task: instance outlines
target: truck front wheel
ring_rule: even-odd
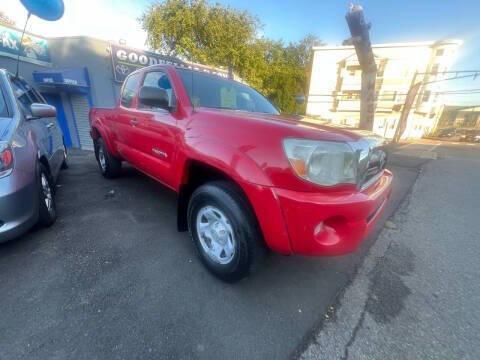
[[[121,161],[110,154],[102,138],[98,138],[95,143],[95,155],[101,172],[104,177],[109,178],[114,178],[119,176],[121,171]]]
[[[198,251],[200,258],[209,271],[224,281],[235,282],[248,275],[258,264],[265,254],[265,246],[255,217],[242,192],[232,183],[225,181],[214,181],[201,186],[195,190],[190,199],[188,207],[188,224],[190,236]]]

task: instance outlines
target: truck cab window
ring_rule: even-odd
[[[140,79],[140,74],[136,74],[130,75],[125,81],[125,82],[122,89],[121,100],[121,105],[128,108],[131,107],[133,99],[135,96],[136,92]]]
[[[164,89],[167,93],[169,98],[169,106],[173,108],[175,105],[175,98],[172,87],[171,83],[168,77],[164,72],[158,71],[153,71],[146,74],[143,82],[143,86],[147,86],[156,87]]]
[[[177,69],[189,96],[192,104],[196,107],[201,107],[223,109],[238,111],[254,112],[279,115],[279,111],[264,97],[251,87],[235,81],[223,78],[219,76],[186,69]]]

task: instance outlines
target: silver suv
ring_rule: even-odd
[[[0,242],[4,242],[20,235],[37,223],[46,226],[52,225],[56,219],[56,210],[54,194],[55,184],[61,168],[66,166],[66,151],[61,130],[57,123],[55,107],[48,105],[40,94],[24,80],[13,76],[5,70],[0,69]]]

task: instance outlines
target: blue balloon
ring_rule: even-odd
[[[54,21],[59,19],[63,16],[64,12],[64,5],[63,0],[20,0],[29,13],[33,14],[40,18],[50,21]]]

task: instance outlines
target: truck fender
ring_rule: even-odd
[[[178,189],[179,197],[177,213],[178,218],[178,230],[187,231],[186,214],[189,198],[193,189],[187,185],[192,181],[189,171],[191,162],[202,164],[216,171],[237,184],[244,194],[256,217],[263,234],[264,239],[269,248],[280,253],[291,254],[291,246],[278,201],[272,189],[272,184],[266,173],[247,155],[227,144],[213,140],[193,141],[188,147],[188,151],[177,156],[177,164],[182,168],[177,172],[182,174]]]
[[[94,121],[96,122],[92,122],[90,133],[91,136],[93,140],[94,141],[101,137],[105,144],[109,153],[115,156],[118,156],[117,152],[115,148],[112,143],[111,136],[109,136],[108,131],[100,122]]]
[[[177,173],[182,173],[182,178],[180,182],[184,180],[184,172],[188,167],[186,163],[187,159],[189,159],[200,162],[219,170],[238,182],[246,182],[264,186],[273,186],[269,178],[259,165],[245,153],[221,141],[210,139],[203,139],[190,142],[187,146],[187,150],[185,153],[185,158],[179,162],[183,170]]]

